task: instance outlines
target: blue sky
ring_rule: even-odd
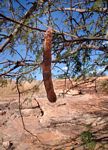
[[[57,19],[56,22],[58,24],[61,31],[64,30],[62,31],[67,31],[67,25],[64,24],[64,25],[60,22],[62,21],[63,23],[63,19],[65,22],[65,15],[64,17],[62,12],[57,12],[52,14],[53,18]],[[19,60],[20,58],[20,56],[16,55],[18,56],[13,56],[12,58],[9,54],[9,52],[7,52],[3,54],[0,54],[0,58],[1,60],[5,60],[6,58],[15,60]],[[23,58],[26,55],[25,46],[20,44],[17,48],[20,53],[21,51]],[[28,2],[34,2],[34,0],[20,0],[20,1],[28,10],[31,6],[31,4],[27,5],[25,5],[27,1]],[[47,23],[47,21],[48,15],[45,15],[39,19],[44,22],[46,25]],[[39,78],[39,80],[42,79],[42,75],[40,71],[40,68],[39,70],[36,74],[38,80]],[[67,71],[66,65],[64,64],[59,64],[58,66],[64,70],[65,71]],[[58,69],[57,71],[57,69],[54,69],[53,72],[54,75],[56,75],[62,72],[61,71],[61,70]],[[5,15],[7,16],[11,16],[10,15],[7,10],[7,8],[3,8],[5,9],[3,10]],[[74,12],[73,15],[76,16],[77,20],[81,19],[80,18],[77,12]],[[39,23],[39,27],[43,29],[44,27],[44,29],[47,28]],[[82,35],[85,33],[82,31],[81,31],[77,34]],[[97,18],[96,14],[95,16],[94,14],[94,20],[98,19]],[[15,4],[16,9],[18,5],[17,3],[16,3]],[[23,12],[22,17],[26,11],[25,9],[25,12]],[[34,56],[32,55],[31,56],[34,60]],[[103,42],[103,44],[106,44],[106,42]],[[1,14],[2,12],[2,10],[0,10]],[[68,5],[64,6],[67,7],[68,7]],[[92,27],[95,28],[95,27],[96,26]],[[57,28],[56,28],[57,30],[59,29]],[[89,19],[88,22],[90,21]],[[59,73],[58,71],[58,70],[59,70]],[[2,3],[2,0],[1,1]],[[52,66],[53,68],[53,65]]]

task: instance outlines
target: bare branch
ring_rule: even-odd
[[[32,7],[28,10],[20,22],[21,23],[17,26],[18,27],[14,29],[13,33],[11,33],[4,43],[0,46],[0,52],[2,52],[6,46],[10,43],[12,39],[18,32],[21,28],[23,26],[21,25],[25,23],[23,22],[27,21],[25,20],[30,17],[30,16],[34,11],[35,9],[36,11],[37,5],[36,1],[35,3],[33,3]]]
[[[6,19],[7,20],[11,21],[12,22],[20,25],[24,27],[26,27],[32,30],[37,30],[43,32],[45,32],[45,30],[40,29],[36,27],[32,27],[24,24],[24,23],[17,21],[4,15],[0,13],[0,16]]]
[[[51,61],[53,62],[51,63],[58,63],[62,62],[63,64],[62,59],[65,59],[71,56],[81,50],[90,49],[91,49],[103,52],[108,53],[108,48],[96,46],[97,45],[85,44],[86,43],[82,44],[77,48],[73,50],[69,53],[66,55],[61,57]],[[70,43],[67,43],[66,47],[70,46]],[[65,61],[64,63],[66,63]],[[64,48],[63,47],[63,49],[64,49]]]
[[[42,143],[38,137],[38,136],[34,134],[27,129],[25,125],[23,116],[21,110],[22,107],[21,102],[21,93],[19,87],[19,80],[21,77],[20,75],[16,80],[16,84],[19,100],[18,98],[19,102],[19,112],[21,117],[23,128],[24,130],[33,136],[36,137],[37,141],[41,143],[42,145]]]
[[[82,41],[86,42],[84,41],[95,40],[103,40],[108,41],[108,38],[98,37],[80,37],[82,38],[78,37],[80,38],[75,38],[71,40],[66,40],[66,42],[77,42],[77,41],[81,42],[79,41],[84,42]]]
[[[100,46],[99,48],[99,46],[88,44],[90,45],[84,44],[83,44],[82,48],[92,49],[96,50],[103,51],[108,53],[108,48],[106,47]]]
[[[17,61],[15,65],[7,71],[1,74],[0,73],[0,77],[5,75],[9,73],[17,68],[21,66],[24,66],[25,65],[24,62],[19,62]]]
[[[9,73],[19,67],[19,66],[16,65],[7,71],[1,74],[0,73],[0,77],[5,75]]]
[[[108,13],[108,8],[104,8],[92,9],[86,9],[72,8],[57,8],[57,10],[52,10],[55,11],[75,11],[80,13],[93,12],[97,12],[106,13],[104,12]]]

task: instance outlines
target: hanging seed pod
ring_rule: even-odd
[[[51,102],[56,102],[57,98],[55,93],[54,90],[52,79],[51,72],[51,62],[52,58],[51,54],[52,38],[53,31],[52,28],[48,28],[45,33],[44,40],[44,44],[43,59],[42,69],[43,71],[43,79],[45,88],[47,95],[48,100]]]

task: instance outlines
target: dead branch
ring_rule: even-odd
[[[104,40],[108,41],[108,38],[98,37],[84,37],[80,38],[75,38],[71,40],[66,40],[66,42],[75,42],[80,41],[78,42],[82,41],[83,43],[83,41],[86,42],[84,41],[96,40],[94,41],[99,40]]]
[[[11,33],[7,39],[5,41],[0,47],[0,52],[3,52],[4,48],[9,44],[14,36],[18,33],[22,26],[22,24],[24,24],[27,18],[29,18],[34,11],[34,9],[35,11],[37,7],[37,3],[35,2],[34,2],[31,8],[26,12],[24,16],[21,20],[19,26],[18,24],[17,28],[14,29],[13,33]]]
[[[21,111],[22,107],[21,102],[21,93],[19,87],[19,80],[21,77],[20,75],[16,80],[16,86],[18,94],[19,106],[19,112],[21,117],[23,128],[24,130],[36,138],[39,143],[40,141],[41,145],[42,143],[38,137],[38,136],[34,134],[27,129],[26,128],[24,121],[24,119]]]
[[[57,8],[57,10],[51,10],[54,11],[75,11],[81,13],[94,12],[95,12],[106,13],[104,12],[108,13],[108,8],[102,8],[96,9],[90,10],[92,9],[87,9],[73,8]]]
[[[23,27],[29,28],[29,29],[33,30],[37,30],[43,32],[45,32],[45,30],[40,29],[36,27],[33,27],[26,25],[22,22],[20,22],[14,19],[8,17],[0,13],[0,16],[4,18],[5,19],[17,24],[22,26]]]
[[[44,114],[44,112],[36,98],[34,100],[37,102],[38,106],[39,107],[41,112],[41,116],[45,115]]]

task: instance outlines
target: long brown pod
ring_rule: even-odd
[[[54,90],[52,79],[51,72],[51,62],[52,58],[51,54],[52,38],[53,31],[52,28],[48,28],[45,33],[44,41],[44,45],[43,58],[42,71],[43,69],[43,78],[44,84],[46,91],[48,100],[51,102],[56,102],[57,98],[55,93]]]

